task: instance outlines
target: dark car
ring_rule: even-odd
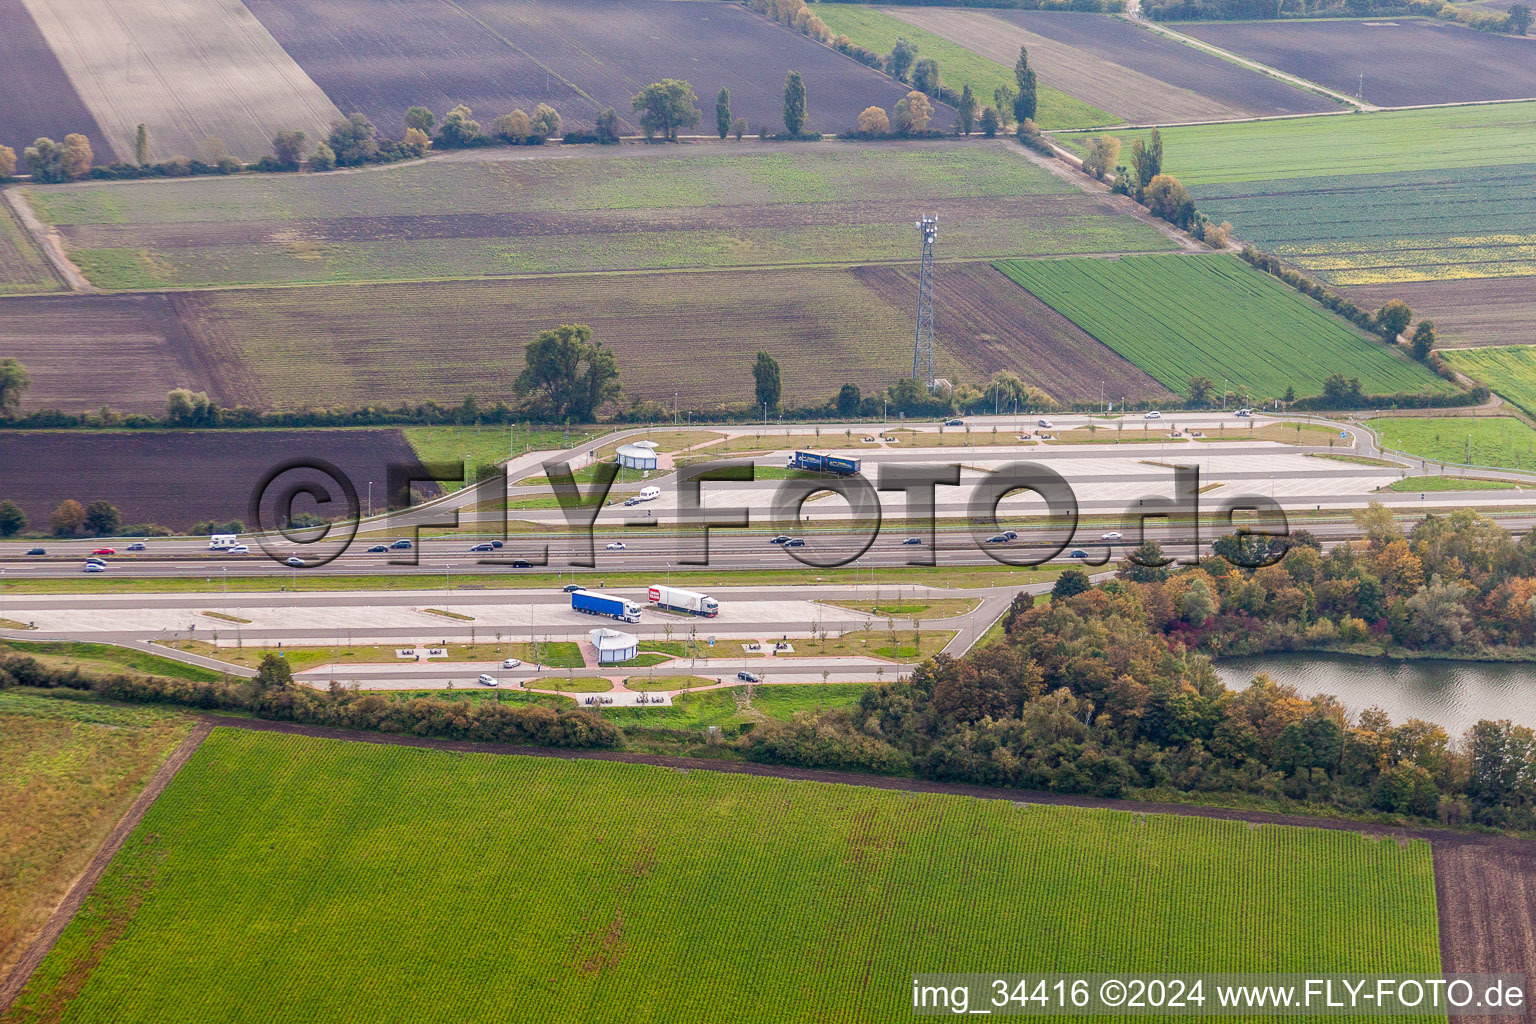
[[[389,550],[388,546],[381,544],[376,544],[367,549],[368,553],[384,553]]]
[[[738,679],[746,682],[755,683],[760,683],[762,680],[758,674],[747,671],[741,671],[736,674]]]
[[[413,546],[413,542],[405,539],[393,541],[389,548],[402,550],[405,549],[411,549]]]
[[[791,539],[788,535],[780,535],[773,538],[768,542],[771,544],[787,544]]]
[[[532,568],[532,563],[523,559],[514,559],[509,563],[510,567],[517,568]]]
[[[1016,531],[1008,530],[1003,532],[1003,534],[1009,541],[1017,539],[1018,535]]]
[[[1005,534],[996,534],[986,539],[986,543],[993,544],[1007,543],[1009,539]]]
[[[41,547],[35,547],[30,549],[25,553],[28,555],[46,555],[46,550]]]
[[[493,544],[485,542],[473,546],[470,550],[472,552],[489,552],[494,550]]]
[[[140,552],[148,550],[143,542],[135,542],[128,545],[126,550],[130,552]]]
[[[495,540],[491,542],[492,549],[501,549],[503,546],[503,542],[499,540]]]
[[[568,593],[581,592],[587,590],[584,586],[576,584],[568,584],[563,588],[563,592]]]
[[[948,419],[944,424],[946,426],[964,426],[964,420],[957,418]]]
[[[901,543],[905,546],[920,545],[923,543],[922,538],[917,537],[909,537]]]
[[[1081,559],[1085,559],[1089,556],[1086,551],[1082,549],[1073,549],[1068,557]]]
[[[804,546],[804,540],[800,538],[792,538],[784,542],[784,547],[800,547]]]

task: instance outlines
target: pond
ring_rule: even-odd
[[[1396,725],[1414,717],[1441,724],[1454,740],[1479,720],[1509,718],[1518,724],[1536,727],[1536,664],[1438,660],[1402,661],[1341,655],[1286,653],[1221,660],[1214,666],[1225,684],[1236,691],[1245,688],[1256,673],[1265,672],[1278,683],[1294,686],[1301,695],[1333,694],[1354,714],[1374,705],[1385,710]]]

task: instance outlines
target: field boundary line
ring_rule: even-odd
[[[2,190],[6,201],[54,271],[62,280],[69,290],[74,292],[93,293],[99,291],[65,253],[56,227],[45,226],[22,196],[18,189],[7,188]]]
[[[148,810],[212,731],[213,725],[204,717],[196,721],[191,732],[161,765],[114,828],[82,874],[73,884],[42,930],[0,988],[0,1013],[6,1012],[31,976],[54,946],[127,838],[137,827]]]

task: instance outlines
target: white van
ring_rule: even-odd
[[[235,547],[238,543],[238,535],[234,534],[212,534],[210,539],[208,550],[213,551],[228,550]]]
[[[650,501],[658,499],[661,493],[659,487],[655,486],[648,486],[641,489],[638,496],[640,501]]]
[[[1037,426],[1040,428],[1049,429],[1053,429],[1054,425],[1048,418],[1041,418],[1037,420]]]

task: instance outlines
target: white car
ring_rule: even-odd
[[[1243,418],[1248,418],[1252,416],[1252,410],[1247,408],[1243,408],[1235,411],[1235,416]]]
[[[233,555],[240,555],[249,554],[249,546],[241,544],[243,545],[236,545],[226,549],[227,553]]]
[[[615,542],[611,542],[606,545],[606,550],[626,550],[626,546],[624,542],[616,541]]]
[[[1118,531],[1112,531],[1101,534],[1101,540],[1106,541],[1118,541],[1123,538],[1123,534]]]
[[[98,562],[89,562],[84,565],[84,571],[87,573],[101,573],[106,571],[106,564]]]
[[[1041,418],[1037,420],[1037,425],[1039,428],[1050,429],[1054,429],[1054,425],[1052,421],[1046,418]]]
[[[508,658],[502,662],[502,669],[514,669],[519,667],[523,664],[519,659],[513,658]]]
[[[498,680],[494,677],[488,674],[480,674],[478,678],[478,683],[486,686],[495,687],[499,685]]]
[[[1144,413],[1144,419],[1151,420],[1160,419],[1161,415],[1160,411],[1155,410]]]

